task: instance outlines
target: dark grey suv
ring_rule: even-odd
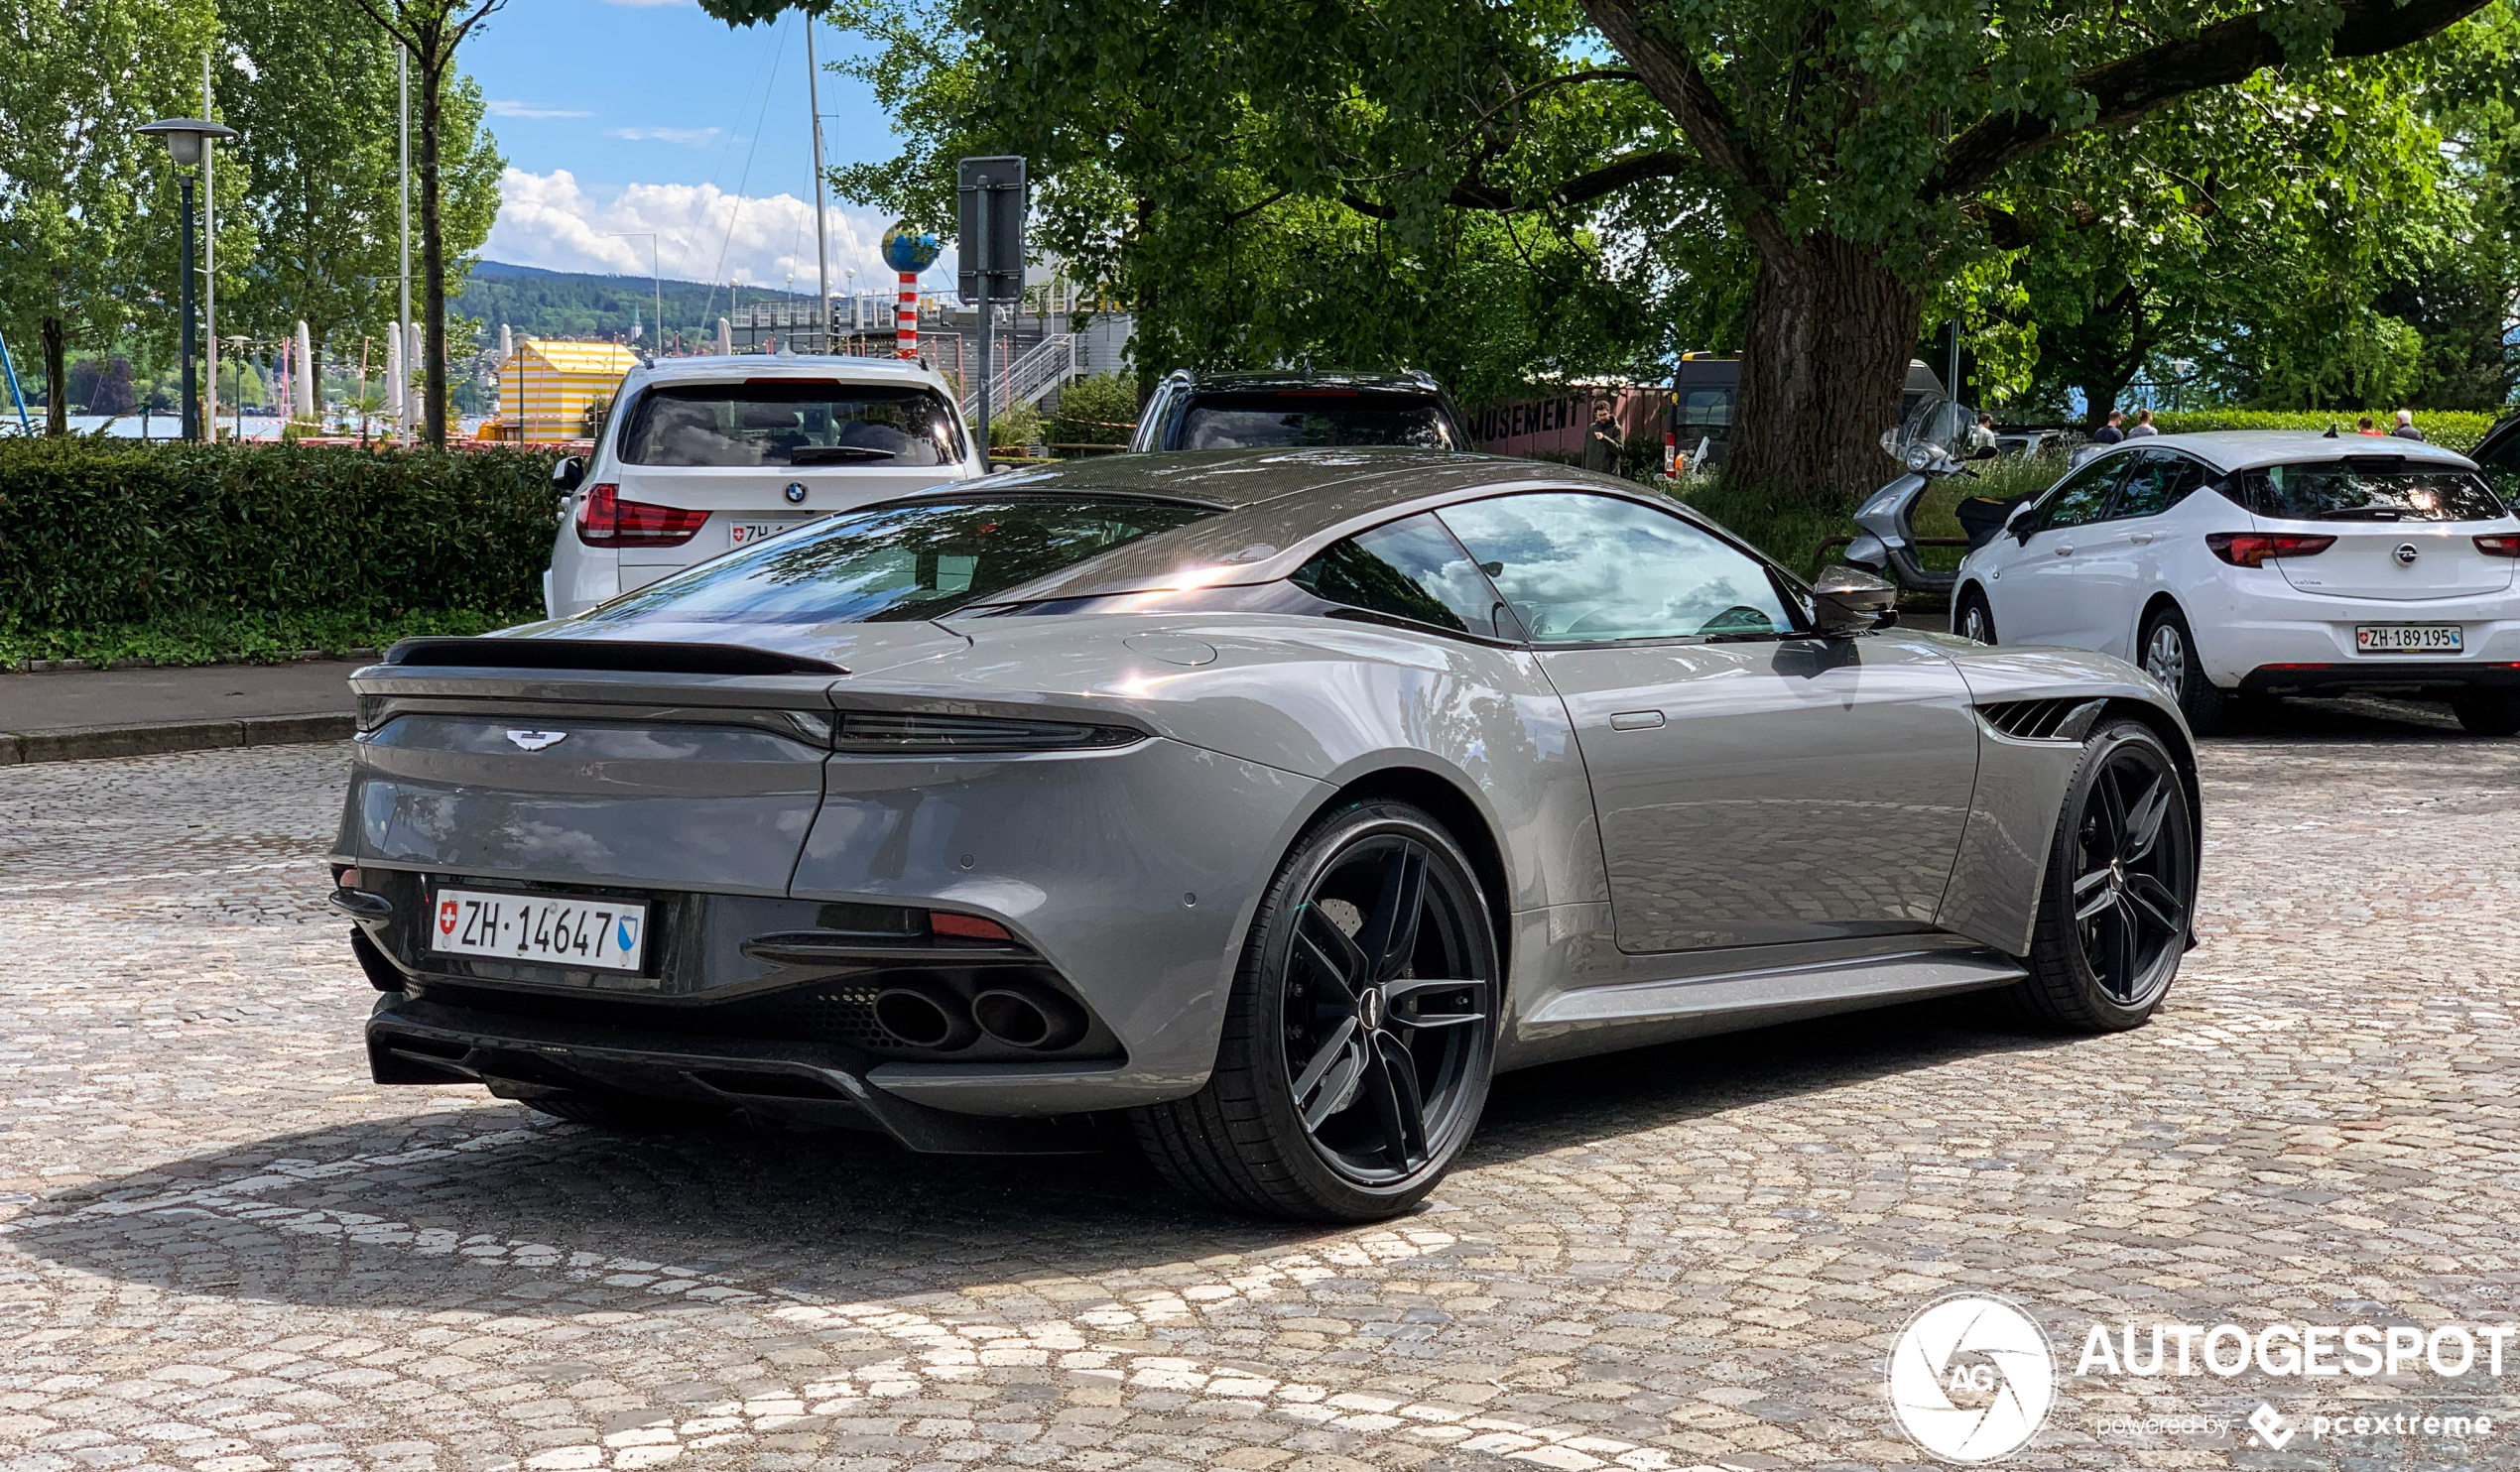
[[[1367,445],[1396,445],[1448,450],[1474,449],[1455,408],[1427,373],[1268,372],[1198,375],[1182,369],[1167,377],[1144,408],[1129,447],[1133,451]]]

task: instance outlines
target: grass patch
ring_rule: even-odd
[[[539,611],[498,613],[464,610],[412,612],[389,618],[332,613],[279,613],[259,615],[177,614],[148,622],[85,628],[23,630],[0,634],[0,669],[11,669],[28,660],[84,660],[103,669],[121,665],[197,666],[228,662],[285,663],[311,650],[338,656],[357,649],[382,649],[405,637],[479,634],[544,617]]]

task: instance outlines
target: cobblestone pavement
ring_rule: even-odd
[[[1893,1466],[1924,1462],[1890,1419],[1882,1369],[1900,1325],[1941,1292],[1996,1289],[2028,1307],[2058,1342],[2063,1389],[2039,1438],[2005,1466],[2520,1466],[2520,1437],[2370,1437],[2257,1449],[2250,1434],[2108,1436],[2103,1415],[2470,1408],[2520,1420],[2520,1400],[2417,1401],[2469,1380],[2279,1382],[2072,1376],[2088,1322],[2509,1322],[2520,1265],[2511,995],[2520,934],[2520,747],[2331,704],[2207,749],[2207,935],[2159,1020],[2124,1038],[2059,1040],[2011,1032],[1966,998],[1517,1074],[1502,1080],[1468,1160],[1421,1213],[1389,1226],[1308,1231],[1198,1214],[1123,1163],[916,1160],[873,1140],[735,1133],[625,1139],[547,1121],[468,1089],[373,1088],[356,1040],[369,995],[317,896],[343,759],[334,748],[273,748],[0,770],[0,1470],[172,1467],[213,1472],[688,1467],[1469,1468]]]

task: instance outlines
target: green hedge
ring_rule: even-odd
[[[2212,410],[2184,413],[2156,413],[2156,424],[2166,433],[2223,430],[2324,430],[2332,426],[2342,433],[2351,434],[2360,416],[2368,412],[2378,429],[2394,429],[2395,409],[2363,411],[2271,411]],[[2431,441],[2462,453],[2473,446],[2501,416],[2488,413],[2450,411],[2416,411],[2415,422]]]
[[[0,634],[281,615],[322,615],[388,621],[416,611],[537,609],[557,519],[547,455],[520,451],[409,452],[288,445],[176,446],[76,437],[0,440]]]

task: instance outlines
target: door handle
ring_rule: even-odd
[[[2072,555],[2076,550],[2072,544],[2058,545],[2054,550],[2054,554],[2061,557]]]
[[[1665,723],[1665,717],[1659,709],[1613,713],[1610,717],[1610,725],[1613,730],[1642,730],[1662,727]]]
[[[2129,541],[2137,545],[2150,545],[2155,539],[2152,533],[2136,533],[2130,534]]]

